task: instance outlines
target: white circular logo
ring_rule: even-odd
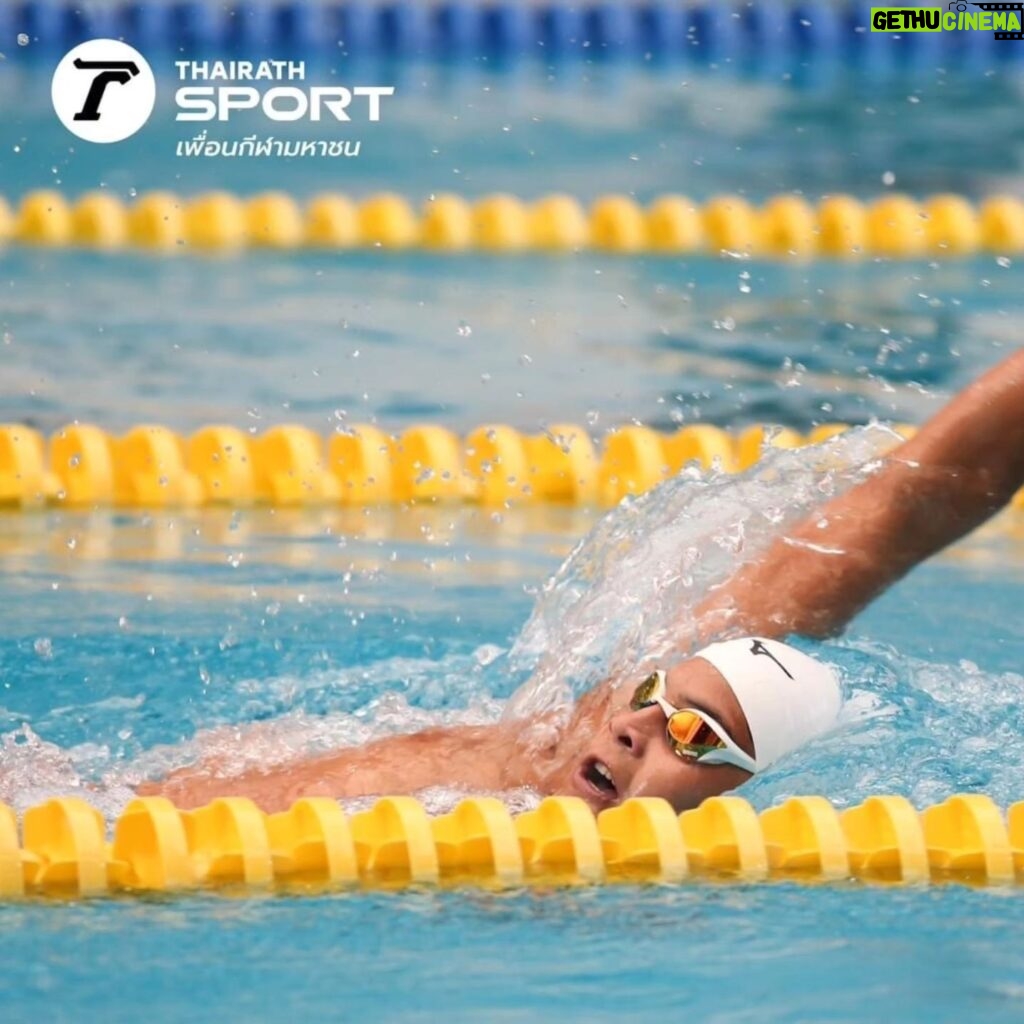
[[[95,143],[109,143],[121,141],[136,133],[147,121],[155,105],[156,85],[152,69],[144,57],[132,46],[114,39],[93,39],[80,44],[67,53],[58,64],[52,80],[51,93],[55,111],[66,128],[81,139]]]

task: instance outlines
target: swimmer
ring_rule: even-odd
[[[791,635],[821,638],[836,634],[864,607],[917,564],[975,528],[1008,503],[1024,482],[1024,350],[1020,349],[958,395],[910,440],[898,446],[869,479],[829,502],[771,543],[766,552],[709,593],[695,613],[691,631],[678,637],[677,656],[662,665],[638,664],[634,678],[606,680],[579,699],[566,726],[540,748],[536,742],[538,720],[503,721],[494,725],[432,728],[233,777],[219,777],[216,762],[200,763],[138,788],[141,795],[165,795],[183,808],[199,806],[219,796],[248,796],[268,812],[283,809],[302,796],[345,798],[409,793],[436,785],[480,792],[529,787],[542,794],[578,795],[596,812],[634,796],[662,797],[680,811],[734,788],[834,725],[842,700],[833,669],[784,642]]]

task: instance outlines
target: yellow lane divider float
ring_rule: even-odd
[[[625,495],[642,493],[689,464],[737,473],[756,463],[766,446],[793,448],[827,439],[849,428],[841,424],[820,425],[807,436],[786,428],[752,426],[736,435],[707,424],[690,425],[670,434],[639,426],[627,426],[607,434],[600,450],[582,426],[555,424],[539,435],[525,435],[505,425],[483,425],[462,438],[440,425],[415,426],[394,437],[371,425],[356,426],[326,438],[303,426],[278,426],[256,436],[230,426],[208,426],[185,438],[159,425],[140,425],[119,436],[111,436],[95,425],[73,423],[46,439],[30,426],[0,424],[0,506],[25,508],[43,506],[158,508],[260,504],[273,506],[352,505],[418,501],[470,501],[493,507],[522,502],[558,502],[588,506],[617,503]],[[896,431],[908,438],[915,428],[899,425]]]
[[[570,195],[552,195],[529,202],[505,193],[472,200],[453,195],[435,195],[419,207],[395,194],[378,194],[359,201],[337,194],[321,194],[303,202],[277,191],[244,198],[220,191],[185,199],[163,191],[146,194],[129,203],[106,191],[90,192],[72,203],[57,191],[43,190],[27,194],[14,208],[0,198],[0,239],[31,245],[109,249],[136,247],[155,251],[319,248],[328,249],[368,248],[506,252],[595,250],[625,254],[696,253],[807,258],[962,256],[982,252],[1005,257],[1024,251],[1024,199],[995,195],[976,204],[959,195],[940,194],[920,202],[906,195],[890,194],[866,203],[844,195],[828,196],[814,204],[797,194],[779,194],[757,208],[741,196],[719,196],[701,204],[680,195],[663,195],[645,207],[628,195],[605,195],[586,205]]]
[[[548,797],[534,810],[514,815],[496,798],[467,798],[448,814],[432,818],[413,797],[383,797],[368,810],[348,816],[335,800],[302,798],[284,812],[266,815],[246,798],[223,798],[195,811],[180,811],[163,797],[133,800],[109,831],[101,814],[79,797],[54,799],[24,812],[20,832],[14,811],[0,803],[0,899],[34,895],[95,896],[118,891],[168,891],[223,887],[385,887],[477,884],[492,887],[619,882],[677,883],[702,877],[745,880],[841,881],[850,879],[911,884],[944,881],[997,885],[1024,883],[1024,802],[1012,805],[1006,818],[987,795],[958,795],[918,813],[903,796],[878,796],[841,812],[821,796],[796,797],[759,814],[741,797],[715,797],[679,816],[661,799],[635,798],[595,816],[578,797]]]

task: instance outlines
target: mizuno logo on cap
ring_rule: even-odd
[[[790,680],[795,679],[789,671],[772,653],[771,651],[767,649],[762,641],[758,639],[754,639],[751,644],[750,653],[754,655],[764,655],[771,659],[785,674]]]

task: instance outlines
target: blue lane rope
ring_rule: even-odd
[[[985,32],[887,34],[870,32],[868,0],[593,0],[528,3],[522,0],[249,0],[222,3],[199,0],[116,0],[88,5],[76,0],[7,0],[0,5],[0,51],[10,57],[63,50],[85,39],[106,36],[124,39],[146,52],[159,51],[194,57],[239,53],[405,57],[502,60],[531,55],[551,63],[568,58],[682,59],[691,62],[740,61],[770,64],[830,59],[851,65],[881,63],[902,66],[988,67],[1024,59],[1024,42],[1002,42]]]

